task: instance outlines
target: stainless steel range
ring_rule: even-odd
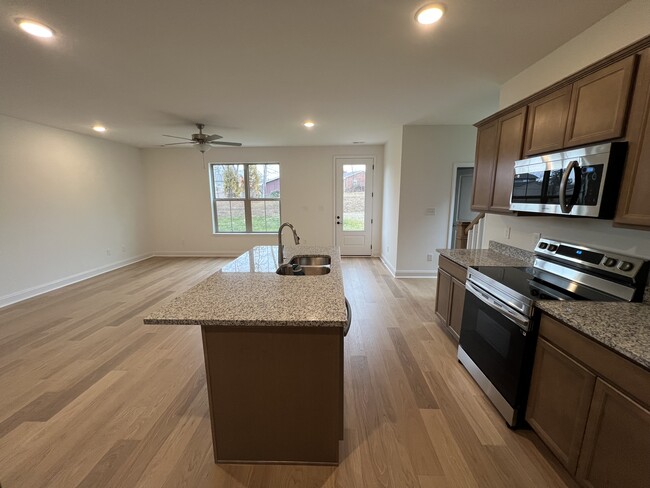
[[[536,247],[533,267],[478,266],[468,268],[463,316],[458,353],[458,358],[511,426],[515,427],[522,422],[531,374],[537,331],[535,312],[535,301],[544,300],[641,301],[648,275],[649,262],[642,259],[594,249],[579,245],[541,238]]]

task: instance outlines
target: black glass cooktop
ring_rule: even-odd
[[[539,300],[587,300],[610,301],[616,298],[583,285],[528,267],[484,266],[472,266],[471,268],[476,270],[483,275],[532,301]]]

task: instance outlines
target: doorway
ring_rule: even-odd
[[[448,240],[449,249],[467,248],[467,237],[465,233],[466,226],[479,214],[471,210],[473,186],[474,167],[471,163],[454,165],[454,169],[452,185],[452,195],[450,217],[450,232]]]
[[[342,255],[357,256],[370,256],[372,252],[372,206],[373,196],[372,185],[374,169],[374,158],[367,157],[363,158],[335,158],[335,241],[340,250]]]

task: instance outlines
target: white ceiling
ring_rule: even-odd
[[[0,0],[0,113],[80,133],[94,134],[89,127],[100,121],[110,129],[101,137],[141,147],[173,142],[160,134],[185,136],[194,131],[193,122],[205,122],[209,133],[217,132],[227,139],[254,146],[351,144],[354,140],[382,144],[387,129],[407,124],[471,124],[497,110],[498,86],[626,2],[621,0],[447,0],[448,14],[436,25],[425,27],[414,23],[413,13],[427,1],[403,0]],[[55,29],[58,35],[49,41],[30,37],[16,28],[15,17],[38,19]],[[318,124],[308,131],[300,123],[309,118]]]

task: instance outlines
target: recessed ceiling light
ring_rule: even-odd
[[[98,125],[96,125],[92,127],[94,131],[102,133],[106,131],[106,128],[104,126]]]
[[[312,121],[305,121],[303,125],[307,128],[313,128],[315,125],[316,124]]]
[[[440,20],[444,14],[446,8],[444,4],[438,3],[433,4],[429,4],[425,6],[418,10],[415,16],[416,20],[421,24],[426,24],[424,25],[432,24]]]
[[[32,20],[22,19],[17,19],[17,23],[22,30],[34,36],[44,38],[49,38],[53,37],[54,33],[52,29],[45,25],[38,22]]]

